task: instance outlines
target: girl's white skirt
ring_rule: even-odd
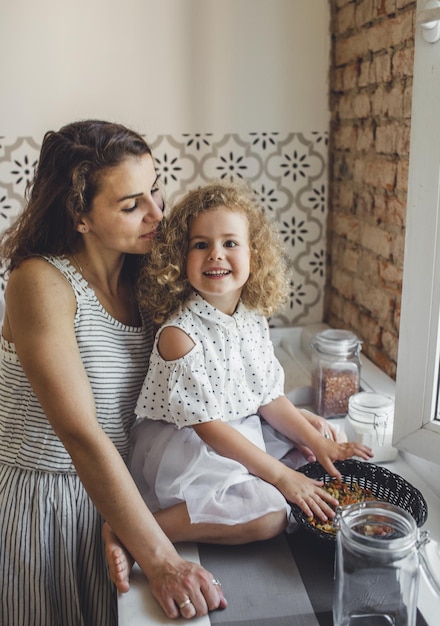
[[[281,493],[272,485],[253,475],[240,463],[218,454],[201,439],[191,427],[177,428],[173,425],[165,422],[142,419],[134,427],[131,438],[131,452],[129,458],[129,468],[140,491],[151,511],[167,508],[178,503],[186,502],[191,523],[218,523],[232,525],[247,522],[274,511],[286,510],[287,515],[290,509]],[[269,425],[261,421],[257,414],[228,423],[261,449],[280,459],[293,449],[293,443],[274,431]],[[301,456],[301,461],[294,460],[294,466],[305,462]]]

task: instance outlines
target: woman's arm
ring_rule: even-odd
[[[79,476],[93,502],[141,567],[149,580],[154,594],[169,617],[179,616],[176,605],[189,595],[199,615],[220,605],[219,593],[212,585],[212,576],[198,565],[188,563],[180,557],[145,505],[120,455],[97,421],[93,394],[81,360],[73,328],[76,303],[72,289],[63,276],[44,260],[30,259],[12,273],[8,284],[6,301],[7,307],[4,330],[6,338],[14,342],[22,366],[52,426],[70,454]]]
[[[340,475],[333,463],[337,460],[341,460],[355,456],[365,459],[370,459],[372,455],[371,449],[367,446],[354,442],[338,443],[331,438],[327,439],[312,424],[284,395],[260,408],[259,413],[273,428],[287,437],[292,441],[313,451],[317,459],[332,476],[339,477]]]

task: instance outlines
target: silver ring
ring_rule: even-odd
[[[212,584],[214,585],[221,586],[220,580],[219,582],[217,579],[212,579]]]
[[[186,600],[178,604],[179,609],[181,609],[190,604],[191,604],[191,602],[190,598],[187,598]]]
[[[328,431],[326,433],[325,431],[324,438],[326,439],[330,439],[331,437]]]

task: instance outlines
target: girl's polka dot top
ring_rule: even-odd
[[[217,419],[230,421],[256,414],[260,406],[267,404],[284,393],[284,372],[274,354],[267,321],[264,317],[248,310],[241,302],[232,316],[226,315],[210,305],[199,294],[194,293],[182,307],[161,328],[156,335],[148,372],[137,403],[136,412],[137,416],[174,423],[178,428]],[[165,361],[158,352],[157,344],[160,333],[167,326],[174,326],[183,330],[193,341],[195,345],[184,357],[173,361]]]

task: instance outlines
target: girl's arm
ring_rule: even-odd
[[[293,442],[309,448],[331,476],[340,477],[340,473],[336,469],[333,463],[337,460],[341,460],[355,456],[365,459],[369,459],[373,456],[371,449],[367,446],[355,442],[337,443],[332,438],[326,439],[296,407],[290,402],[286,396],[281,396],[267,405],[260,407],[259,413],[273,428],[287,437]]]
[[[229,425],[219,419],[193,426],[195,432],[211,447],[220,455],[236,460],[246,467],[250,473],[259,477],[277,487],[287,500],[298,504],[308,516],[315,515],[324,521],[334,516],[334,512],[330,505],[337,506],[337,501],[319,487],[322,483],[310,479],[299,473],[287,467],[256,446],[240,433]],[[164,360],[177,360],[187,354],[194,346],[192,339],[180,328],[168,326],[162,330],[158,342],[158,350]]]
[[[120,454],[97,422],[93,394],[79,352],[73,328],[76,303],[72,289],[63,276],[43,259],[29,259],[12,273],[8,283],[6,299],[7,309],[4,327],[5,337],[15,344],[20,362],[35,392],[50,423],[69,453],[79,476],[93,502],[146,574],[154,595],[168,616],[173,619],[179,615],[176,605],[189,595],[199,615],[224,603],[212,584],[212,576],[201,567],[183,560],[158,525],[143,501]]]
[[[250,473],[275,486],[289,502],[296,503],[304,512],[308,516],[315,515],[324,521],[335,515],[331,506],[337,506],[337,501],[321,489],[322,482],[310,479],[286,466],[255,445],[230,425],[218,419],[208,422],[191,426],[203,441],[221,455],[236,460],[246,467]]]

